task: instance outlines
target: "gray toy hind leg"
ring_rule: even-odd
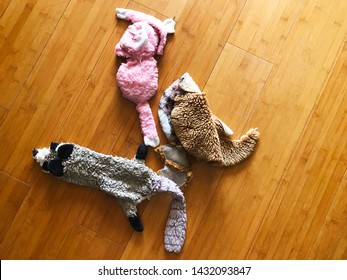
[[[118,199],[119,203],[122,207],[126,216],[127,216],[129,222],[133,229],[138,232],[142,232],[144,227],[143,226],[142,222],[139,215],[138,216],[136,204],[132,201],[125,199]]]

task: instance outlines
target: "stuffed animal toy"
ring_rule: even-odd
[[[116,13],[118,18],[130,21],[134,24],[129,26],[114,49],[117,56],[126,58],[127,62],[121,64],[117,73],[116,77],[122,93],[125,98],[136,104],[136,108],[139,114],[141,128],[145,144],[154,147],[159,146],[159,140],[153,116],[148,100],[156,93],[158,86],[158,73],[157,62],[154,58],[155,55],[162,55],[166,41],[167,34],[175,32],[175,22],[171,19],[167,19],[162,22],[158,19],[152,16],[139,12],[127,9],[117,8]]]
[[[228,126],[212,113],[205,94],[203,94],[188,73],[185,73],[165,91],[160,101],[158,113],[162,128],[169,141],[177,145],[181,145],[189,154],[195,157],[218,165],[225,166],[235,165],[250,156],[254,149],[259,136],[257,129],[251,129],[238,140],[229,139],[233,132]]]
[[[191,181],[192,177],[192,172],[189,166],[189,162],[187,158],[186,153],[181,147],[173,145],[161,145],[155,149],[156,154],[163,159],[165,164],[163,168],[159,170],[159,174],[172,180],[177,184],[180,188],[185,186]]]
[[[168,193],[173,197],[171,208],[167,222],[164,235],[164,245],[166,250],[170,252],[179,252],[183,245],[185,239],[186,223],[186,207],[184,195],[175,182],[164,176],[158,174],[143,164],[147,153],[147,148],[143,143],[138,149],[135,158],[131,160],[126,158],[102,154],[76,144],[68,143],[59,143],[52,142],[49,148],[37,149],[33,149],[32,153],[35,160],[39,163],[43,170],[65,181],[80,185],[97,188],[111,195],[115,196],[123,209],[132,227],[137,231],[143,231],[143,226],[137,211],[136,205],[145,199],[149,198],[156,193]]]

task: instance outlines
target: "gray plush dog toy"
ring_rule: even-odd
[[[147,153],[147,148],[143,144],[139,146],[136,156],[132,160],[125,158],[102,154],[81,146],[69,143],[59,143],[52,142],[50,148],[36,149],[32,151],[34,159],[39,163],[43,170],[52,174],[67,182],[90,187],[98,188],[116,197],[128,218],[131,225],[136,231],[143,231],[143,226],[137,211],[136,205],[145,199],[149,198],[156,193],[169,193],[173,198],[171,208],[167,222],[164,235],[164,245],[166,250],[170,252],[180,252],[185,239],[186,223],[186,207],[184,195],[175,182],[161,175],[159,175],[144,164],[144,160]]]

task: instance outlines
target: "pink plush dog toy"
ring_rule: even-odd
[[[157,62],[154,58],[154,55],[162,55],[166,42],[166,37],[168,33],[175,33],[174,29],[175,23],[173,19],[167,19],[162,22],[158,19],[152,16],[139,12],[127,9],[117,8],[116,13],[118,18],[130,21],[134,23],[128,27],[115,49],[116,55],[122,57],[127,58],[127,62],[121,64],[117,73],[117,80],[124,97],[136,104],[136,108],[139,114],[140,122],[145,145],[155,147],[159,145],[159,140],[152,112],[150,107],[148,101],[156,93],[158,86],[158,73]]]

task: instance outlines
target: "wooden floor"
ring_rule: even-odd
[[[347,0],[290,0],[190,0],[136,1],[116,0],[1,0],[0,8],[0,259],[347,259]],[[169,38],[164,54],[159,60],[159,91],[150,104],[156,113],[161,93],[184,72],[188,72],[207,95],[213,111],[234,130],[236,138],[252,127],[258,127],[262,137],[253,156],[238,166],[218,169],[200,161],[193,164],[194,180],[185,190],[188,216],[187,236],[183,250],[179,255],[166,253],[163,247],[163,233],[171,199],[163,194],[141,204],[139,208],[145,228],[143,233],[133,233],[115,198],[96,190],[70,185],[42,172],[31,156],[31,148],[46,146],[52,141],[74,142],[104,153],[132,157],[142,140],[135,106],[122,97],[116,83],[115,74],[121,61],[115,58],[114,47],[129,24],[115,18],[115,7],[127,7],[151,14],[159,18],[174,17],[177,22],[175,35]],[[150,149],[147,164],[157,171],[162,164]],[[161,143],[167,142],[159,128]]]

